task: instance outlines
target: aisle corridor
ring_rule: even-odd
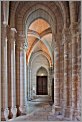
[[[55,115],[57,114],[53,115],[52,112],[52,101],[50,97],[48,96],[43,95],[45,96],[40,96],[35,99],[31,100],[32,101],[27,101],[28,105],[27,103],[27,115],[24,115],[16,118],[14,121],[53,121],[66,120],[65,117],[64,119],[62,115]]]
[[[21,121],[25,120],[28,121],[32,120],[39,121],[41,120],[44,121],[61,120],[59,121],[67,120],[76,121],[81,120],[81,1],[26,1],[1,1],[1,121],[17,121],[17,120]]]

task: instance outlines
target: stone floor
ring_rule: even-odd
[[[14,121],[64,121],[65,119],[65,121],[67,120],[60,115],[59,116],[53,115],[51,115],[52,109],[52,103],[51,99],[47,96],[42,96],[44,97],[40,97],[27,102],[28,103],[27,106],[27,115],[21,116],[16,118]],[[12,121],[11,119],[10,121]]]

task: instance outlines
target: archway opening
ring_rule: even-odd
[[[43,67],[41,67],[38,71],[36,77],[37,77],[36,80],[36,94],[39,95],[48,95],[48,75],[47,70]]]
[[[29,68],[28,69],[28,78],[27,82],[28,86],[28,94],[27,92],[28,99],[33,99],[37,97],[37,95],[47,95],[51,96],[51,84],[49,75],[49,67],[52,65],[53,59],[51,47],[52,43],[52,31],[50,26],[48,22],[44,19],[39,17],[40,18],[34,19],[35,20],[31,22],[29,26],[27,35],[28,41],[27,59],[27,63]],[[38,76],[37,74],[37,71],[41,66],[46,68],[48,72],[48,73],[45,74],[47,75],[41,76],[42,75]],[[35,56],[36,58],[37,53],[38,55],[37,59],[34,59]],[[45,70],[46,69],[43,69],[43,73]]]

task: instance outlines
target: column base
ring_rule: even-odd
[[[19,108],[20,110],[22,115],[26,115],[27,113],[27,109],[26,111],[27,107],[28,106],[20,106]]]
[[[5,109],[1,108],[1,121],[6,121],[4,114],[4,110]]]
[[[17,110],[16,106],[11,108],[11,112],[13,113],[13,119],[16,118]]]
[[[66,107],[62,108],[63,110],[62,111],[64,118],[68,118],[69,120],[70,116],[70,107]]]
[[[19,105],[16,106],[17,110],[17,114],[16,115],[17,117],[21,115],[21,112],[19,108]]]
[[[4,109],[2,107],[1,112],[1,121],[8,121],[8,118],[9,112],[8,108]]]
[[[8,119],[12,119],[13,115],[11,111],[11,107],[7,107],[9,108],[9,112]]]
[[[70,111],[71,115],[70,113],[70,119],[76,121],[80,121],[81,119],[81,111],[77,109],[72,109],[71,107],[71,113]]]
[[[62,112],[61,114],[62,110],[60,106],[57,106],[53,105],[52,108],[52,110],[51,114],[54,115],[62,115]]]

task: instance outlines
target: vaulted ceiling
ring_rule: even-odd
[[[48,1],[46,5],[46,1],[41,2],[43,1],[29,2],[30,1],[14,2],[14,1],[10,3],[11,10],[10,13],[10,25],[15,27],[18,31],[18,33],[24,33],[24,32],[26,29],[27,35],[28,48],[27,53],[27,61],[31,59],[29,58],[33,55],[31,54],[37,54],[35,53],[41,52],[45,53],[48,58],[53,62],[52,45],[53,40],[52,33],[56,33],[61,34],[62,32],[63,26],[69,26],[69,19],[68,6],[69,6],[68,2],[62,2]],[[23,30],[23,29],[25,26],[25,30]]]
[[[53,46],[56,39],[56,43],[61,43],[61,37],[62,31],[64,27],[69,27],[70,23],[70,19],[69,2],[67,1],[47,1],[47,4],[46,1],[11,1],[10,4],[10,9],[9,24],[11,27],[15,27],[17,30],[18,34],[26,34],[27,38],[28,45],[27,56],[27,60],[30,59],[31,55],[40,51],[40,52],[44,52],[46,55],[47,56],[51,58],[49,59],[53,62],[52,46]],[[53,35],[55,39],[53,41]],[[78,12],[78,8],[77,6],[77,10]]]
[[[50,25],[44,20],[40,18],[36,20],[30,25],[29,29],[28,34],[27,40],[28,38],[28,44],[27,57],[28,57],[30,53],[37,53],[39,51],[45,52],[46,54],[50,56],[48,48],[47,49],[45,42],[44,44],[45,39],[47,43],[51,46],[52,40],[52,35]]]

